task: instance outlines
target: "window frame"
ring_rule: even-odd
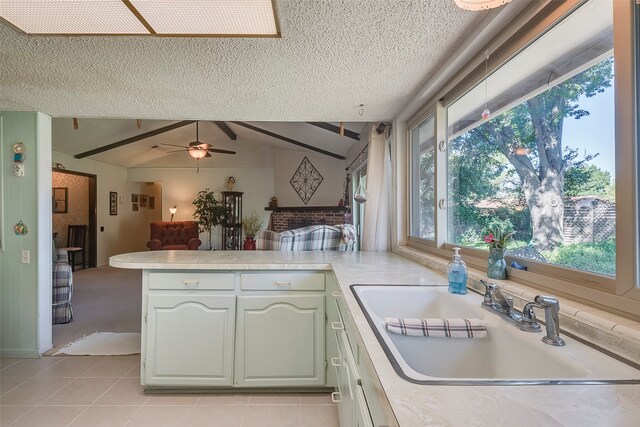
[[[408,191],[407,220],[406,224],[407,236],[407,241],[411,242],[417,245],[433,248],[437,247],[438,225],[438,195],[437,188],[438,178],[437,174],[438,164],[438,145],[440,140],[438,138],[438,127],[437,105],[431,104],[427,108],[423,108],[418,115],[414,116],[407,124],[406,137],[408,142],[407,147],[407,175]],[[429,239],[412,235],[412,224],[414,207],[414,203],[412,179],[414,171],[413,165],[412,132],[430,117],[434,118],[434,151],[436,154],[434,161],[434,211],[435,239]]]
[[[573,297],[610,309],[614,309],[634,315],[640,315],[640,242],[639,227],[640,197],[636,194],[640,186],[640,176],[637,170],[640,163],[640,153],[638,137],[640,102],[640,49],[640,6],[635,1],[621,2],[613,0],[614,60],[616,65],[615,84],[616,207],[616,276],[612,277],[535,261],[518,259],[519,263],[529,267],[527,272],[508,267],[509,279],[540,289],[551,291],[558,295]],[[485,78],[478,71],[478,64],[482,64],[485,54],[479,53],[465,69],[466,74],[454,77],[455,85],[447,84],[436,100],[430,101],[406,122],[407,198],[405,239],[407,246],[440,257],[451,258],[453,244],[447,243],[447,163],[448,149],[442,154],[438,148],[442,140],[447,141],[445,101],[448,106]],[[435,196],[436,228],[435,242],[411,236],[410,216],[412,207],[411,195],[411,130],[432,113],[436,113],[436,159],[435,172],[436,192]],[[520,35],[496,46],[491,50],[501,53],[490,67],[490,72],[500,67],[588,1],[586,0],[567,0],[561,7],[539,12],[531,22],[516,23],[522,27],[514,32]],[[487,250],[465,248],[463,252],[467,263],[482,270],[486,270]],[[445,209],[438,209],[438,201],[445,199]],[[513,258],[507,257],[508,265]]]

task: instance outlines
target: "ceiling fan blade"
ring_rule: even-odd
[[[188,147],[179,145],[169,144],[164,143],[160,143],[160,145],[170,146],[175,147],[186,149],[188,149]]]
[[[208,151],[205,155],[205,158],[209,157],[213,157],[212,156]]]
[[[236,152],[234,151],[219,149],[212,148],[208,148],[207,151],[209,152],[225,154],[236,154]]]
[[[190,151],[187,149],[183,149],[181,150],[168,151],[165,153],[174,153],[179,152]]]

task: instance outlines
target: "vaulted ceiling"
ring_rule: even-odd
[[[53,150],[74,156],[162,128],[177,122],[160,120],[141,120],[139,129],[135,119],[78,119],[78,128],[74,129],[72,119],[62,118],[54,118],[52,128]],[[196,124],[192,123],[116,148],[88,156],[87,158],[126,167],[193,167],[194,161],[187,152],[175,152],[178,148],[164,144],[186,146],[196,139]],[[236,151],[238,155],[214,154],[213,159],[205,159],[202,163],[202,167],[233,167],[243,165],[242,156],[255,156],[258,151],[262,157],[271,157],[269,149],[274,148],[314,152],[310,150],[285,141],[277,137],[258,132],[231,122],[225,123],[236,136],[234,141],[218,126],[211,121],[199,121],[199,140],[215,148]],[[305,122],[244,122],[248,125],[339,156],[345,156],[358,140],[331,132]],[[346,122],[345,129],[360,134],[364,129],[367,122]]]

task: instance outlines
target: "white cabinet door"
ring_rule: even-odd
[[[354,387],[354,406],[353,410],[354,412],[353,417],[354,415],[353,427],[373,427],[373,425],[363,390],[361,385],[356,384]]]
[[[144,384],[154,386],[231,386],[233,382],[233,360],[235,305],[235,296],[231,295],[149,295],[147,305],[147,317],[145,375]]]
[[[324,330],[324,295],[287,295],[261,296],[238,296],[237,336],[235,371],[236,385],[247,387],[297,386],[321,386],[325,385]]]
[[[336,366],[338,387],[337,399],[333,399],[338,403],[338,414],[341,427],[349,427],[353,426],[354,408],[353,372],[350,365],[347,352],[350,351],[344,330],[335,330],[334,335],[338,345],[339,361]]]

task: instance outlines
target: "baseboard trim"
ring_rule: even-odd
[[[42,356],[42,354],[35,350],[15,349],[2,349],[0,352],[0,357],[5,358],[38,358]]]

